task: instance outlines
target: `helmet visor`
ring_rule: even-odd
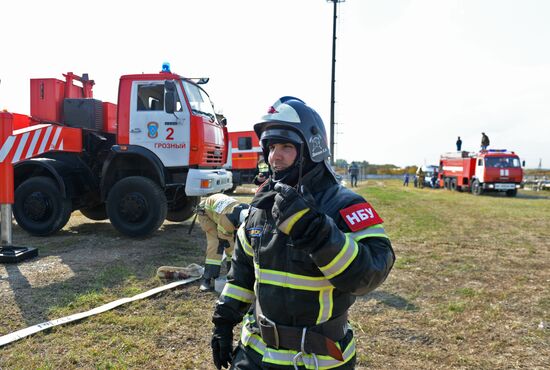
[[[302,144],[303,140],[297,132],[291,130],[280,128],[271,128],[262,132],[260,140],[262,147],[265,147],[266,143],[271,140],[276,140],[281,143],[285,143]]]

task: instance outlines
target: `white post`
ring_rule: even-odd
[[[0,247],[7,247],[12,245],[12,204],[1,204],[0,209],[0,224],[1,243]]]

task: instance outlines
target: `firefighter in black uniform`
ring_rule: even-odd
[[[248,217],[238,230],[231,272],[217,303],[213,316],[214,329],[211,343],[214,362],[218,369],[230,366],[235,369],[293,368],[303,369],[328,368],[350,369],[355,366],[356,357],[353,333],[347,318],[348,310],[358,295],[363,295],[375,289],[385,280],[393,265],[395,258],[390,242],[384,231],[381,218],[364,198],[339,184],[327,160],[330,155],[324,125],[319,115],[298,98],[283,97],[274,104],[262,121],[254,126],[269,164],[271,176],[258,190],[252,202]],[[233,351],[233,327],[242,321],[243,326],[238,347]]]

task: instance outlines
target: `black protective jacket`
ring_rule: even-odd
[[[314,197],[318,211],[326,215],[323,220],[324,224],[314,244],[297,248],[293,247],[291,238],[278,230],[272,217],[271,212],[275,194],[272,180],[268,180],[255,196],[248,217],[239,230],[228,281],[218,301],[213,318],[215,325],[235,325],[244,317],[241,339],[247,351],[252,351],[268,365],[292,366],[292,357],[298,352],[267,347],[257,331],[254,300],[258,299],[264,315],[275,323],[289,326],[308,327],[322,323],[346,313],[355,300],[356,295],[363,295],[375,289],[385,280],[393,265],[395,259],[391,244],[384,231],[381,220],[361,196],[336,183],[323,164],[319,164],[304,176],[303,184]],[[355,344],[351,329],[340,343],[345,363],[355,356]],[[328,356],[318,356],[319,368],[334,367],[339,362]],[[311,357],[303,356],[302,366],[314,368]]]

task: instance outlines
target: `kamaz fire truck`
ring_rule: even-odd
[[[439,176],[440,186],[450,190],[469,190],[475,195],[479,195],[485,192],[505,192],[507,196],[512,197],[516,195],[522,181],[523,175],[519,157],[512,151],[501,149],[483,150],[477,153],[464,151],[447,153],[442,155],[440,159],[439,172]]]
[[[224,167],[232,172],[233,190],[238,186],[247,183],[252,183],[259,171],[258,166],[259,162],[263,160],[263,156],[259,141],[254,131],[245,131],[229,132],[229,149],[228,160]]]
[[[86,74],[78,76],[70,72],[64,75],[65,81],[52,78],[31,79],[31,116],[1,112],[0,117],[3,135],[0,139],[0,168],[3,176],[13,176],[14,192],[13,213],[19,226],[33,235],[44,236],[54,233],[65,226],[73,210],[80,210],[82,214],[93,220],[109,219],[114,227],[123,234],[134,237],[146,236],[157,230],[164,220],[182,221],[193,215],[193,209],[202,196],[231,189],[232,184],[231,173],[222,168],[227,159],[228,136],[226,126],[218,121],[209,97],[200,85],[208,80],[185,78],[171,72],[167,64],[160,73],[125,75],[120,78],[117,105],[94,99],[92,89],[94,82]]]

